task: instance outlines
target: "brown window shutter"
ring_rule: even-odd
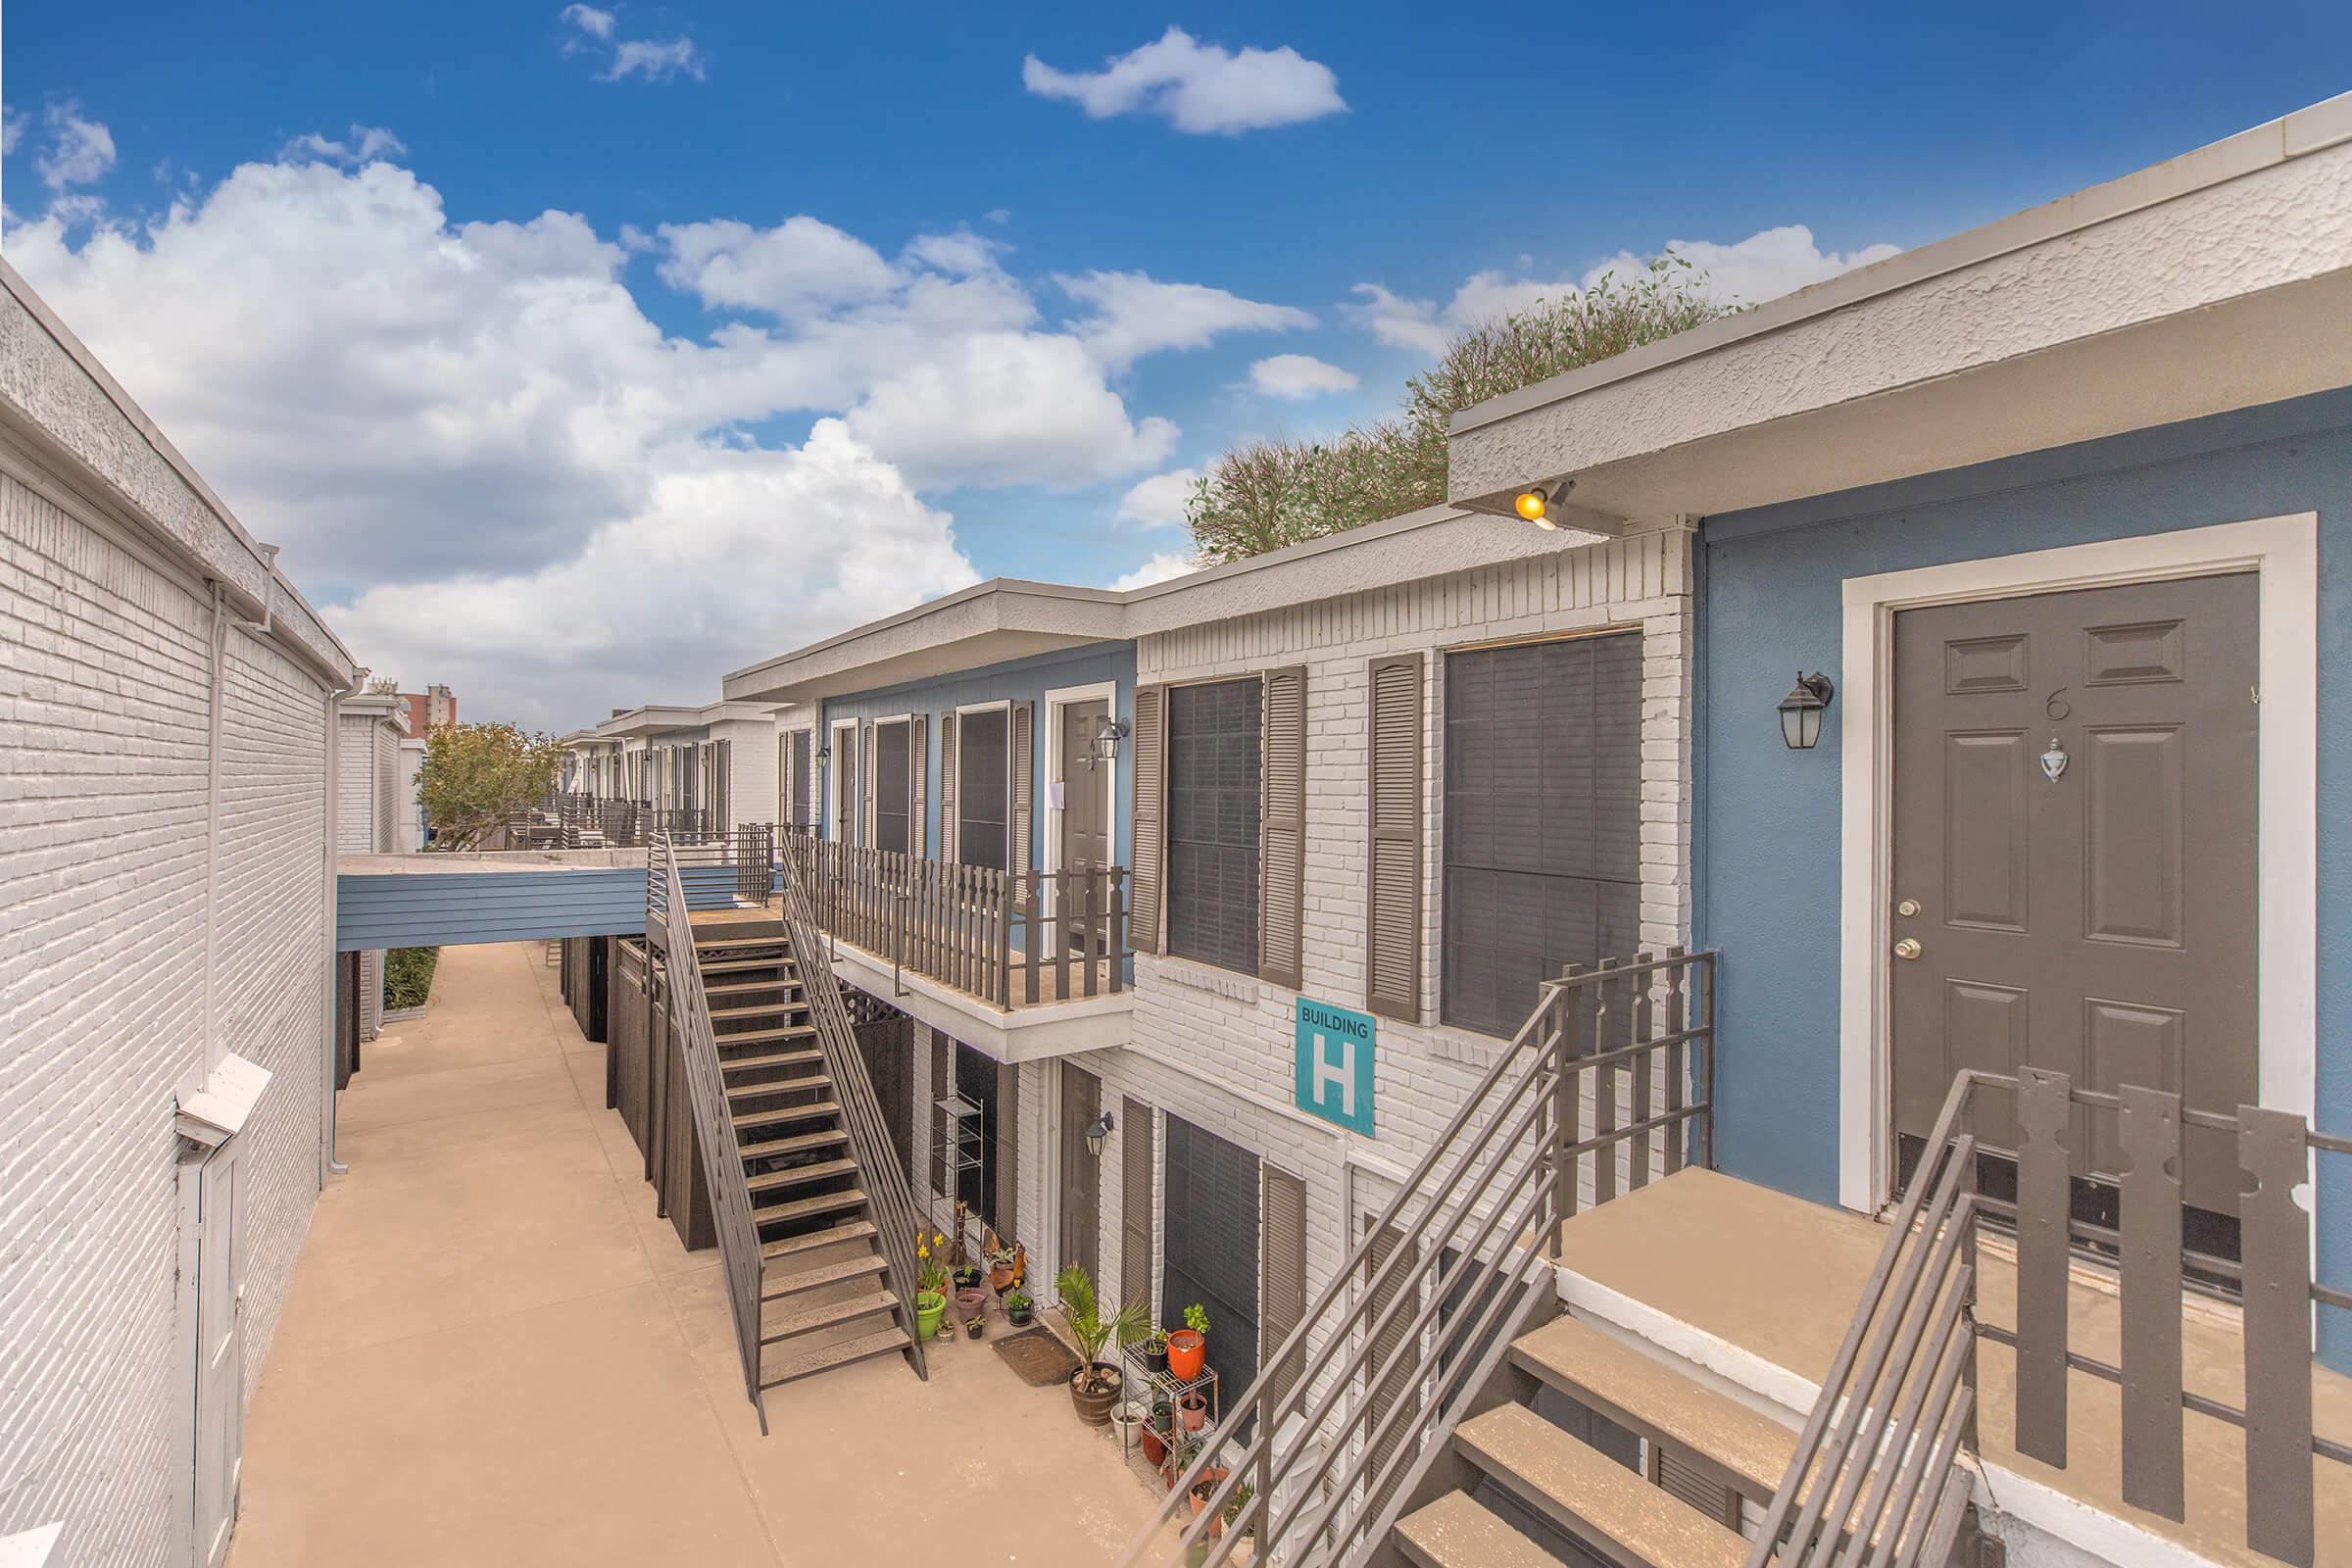
[[[1403,1352],[1407,1340],[1407,1328],[1416,1314],[1410,1301],[1399,1307],[1374,1339],[1374,1347],[1365,1368],[1365,1376],[1379,1378],[1372,1390],[1365,1431],[1369,1435],[1372,1425],[1385,1416],[1415,1388],[1414,1372]],[[1401,1250],[1404,1258],[1387,1279],[1371,1292],[1372,1320],[1376,1320],[1404,1295],[1397,1282],[1412,1270],[1416,1249],[1403,1241],[1402,1233],[1392,1225],[1375,1233],[1366,1256],[1366,1287],[1392,1255]]]
[[[946,1154],[953,1125],[939,1102],[955,1096],[953,1056],[948,1037],[935,1027],[929,1030],[931,1043],[930,1096],[933,1102],[932,1118],[931,1186],[934,1192],[946,1196],[951,1195],[946,1164]]]
[[[928,858],[927,789],[928,785],[928,715],[915,715],[909,724],[910,810],[908,837],[909,854],[916,858]]]
[[[951,711],[941,714],[941,745],[940,859],[954,864],[957,858],[957,816],[956,794],[957,751],[957,715]]]
[[[1301,984],[1306,739],[1305,667],[1292,666],[1266,672],[1263,684],[1262,810],[1260,871],[1260,979],[1293,990]]]
[[[1306,1190],[1303,1180],[1269,1164],[1261,1166],[1261,1236],[1262,1267],[1259,1363],[1273,1398],[1285,1395],[1298,1378],[1299,1357],[1295,1357],[1276,1368],[1270,1359],[1304,1319],[1307,1307],[1306,1237]]]
[[[998,1063],[997,1140],[995,1175],[995,1227],[1003,1238],[1014,1236],[1020,1230],[1017,1205],[1018,1129],[1020,1106],[1020,1069],[1018,1063]]]
[[[1165,850],[1165,687],[1139,686],[1134,693],[1131,753],[1134,776],[1131,816],[1133,838],[1128,919],[1131,944],[1136,952],[1150,954],[1162,952],[1162,871]]]
[[[812,806],[812,731],[801,730],[792,734],[790,782],[791,794],[791,819],[796,827],[811,829],[815,820]]]
[[[1155,1165],[1153,1108],[1130,1097],[1123,1097],[1118,1127],[1122,1155],[1122,1247],[1118,1298],[1121,1301],[1142,1300],[1150,1307],[1152,1297],[1155,1216],[1152,1190]]]
[[[1024,880],[1035,870],[1032,857],[1034,813],[1033,702],[1017,701],[1011,704],[1008,726],[1011,775],[1010,831],[1011,868]]]
[[[1424,747],[1423,695],[1424,655],[1415,653],[1373,660],[1370,666],[1369,776],[1369,837],[1367,906],[1367,1005],[1375,1014],[1418,1022],[1420,1004]]]

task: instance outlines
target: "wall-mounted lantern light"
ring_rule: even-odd
[[[829,742],[819,746],[814,755],[814,760],[818,768],[822,769],[828,767],[832,759],[832,752]]]
[[[1834,684],[1827,675],[1817,672],[1807,676],[1800,671],[1791,692],[1777,706],[1785,745],[1791,750],[1812,750],[1818,743],[1824,714],[1835,694]]]
[[[1114,1123],[1110,1112],[1104,1109],[1084,1130],[1083,1135],[1090,1156],[1099,1158],[1102,1154],[1104,1142],[1113,1130]]]
[[[1098,732],[1091,741],[1088,759],[1090,765],[1116,760],[1120,744],[1131,734],[1131,726],[1124,720],[1106,716]]]

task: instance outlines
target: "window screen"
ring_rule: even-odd
[[[1572,962],[1591,966],[1603,956],[1631,956],[1639,937],[1639,806],[1641,637],[1628,633],[1448,655],[1446,671],[1444,1020],[1491,1035],[1511,1036],[1536,1005],[1539,984]]]
[[[910,796],[910,725],[906,721],[878,725],[875,731],[875,848],[903,854],[908,851]]]
[[[1004,868],[1009,865],[1008,714],[1003,709],[962,714],[958,722],[957,858],[963,864]]]
[[[1250,974],[1257,970],[1261,787],[1261,685],[1252,678],[1173,688],[1168,693],[1166,790],[1168,952]]]

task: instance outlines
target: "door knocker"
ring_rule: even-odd
[[[2048,749],[2040,756],[2040,763],[2047,779],[2053,783],[2057,782],[2066,770],[2070,760],[2058,736],[2053,735]]]

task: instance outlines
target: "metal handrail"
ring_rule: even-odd
[[[2352,1139],[2316,1132],[2291,1113],[2242,1105],[2234,1116],[2183,1105],[2177,1095],[2129,1086],[2114,1094],[2074,1088],[2067,1075],[2029,1067],[2012,1077],[1969,1068],[1956,1075],[1752,1548],[1748,1568],[1940,1567],[1965,1525],[1974,1483],[1964,1456],[1977,1446],[1976,1342],[1985,1340],[2014,1349],[2016,1450],[2064,1470],[2068,1466],[2069,1375],[2080,1370],[2122,1387],[2122,1501],[2177,1521],[2185,1516],[2183,1413],[2192,1412],[2246,1429],[2246,1544],[2285,1563],[2311,1565],[2316,1547],[2311,1455],[2352,1465],[2352,1446],[2313,1433],[2307,1314],[2317,1308],[2352,1308],[2352,1297],[2312,1277],[2308,1213],[2292,1200],[2315,1153],[2352,1154]],[[2244,1406],[2187,1391],[2181,1377],[2182,1270],[2212,1264],[2243,1283]],[[2235,1134],[2239,1166],[2257,1180],[2237,1200],[2244,1258],[2233,1264],[2181,1246],[2181,1133],[2186,1126]],[[2115,1113],[2128,1156],[2116,1228],[2075,1217],[2069,1131],[2079,1112]],[[2077,1247],[2111,1250],[2123,1326],[2123,1366],[2112,1366],[2070,1348],[2068,1287]],[[2014,1203],[1976,1192],[1978,1141],[1965,1127],[1980,1094],[2014,1094],[2023,1132]],[[2017,1241],[2017,1324],[2009,1329],[1979,1321],[1974,1310],[1978,1239],[1985,1217],[2012,1221]]]
[[[648,939],[664,948],[670,980],[670,1009],[683,1046],[682,1055],[747,1395],[755,1406],[763,1435],[767,1429],[760,1386],[760,1312],[762,1261],[750,1192],[734,1127],[674,845],[665,833],[656,835],[649,856]]]
[[[906,1169],[897,1155],[863,1056],[814,922],[798,866],[786,856],[776,878],[777,906],[798,962],[799,978],[843,1118],[875,1219],[891,1286],[909,1336],[909,1357],[916,1373],[927,1380],[927,1358],[916,1326],[914,1295],[918,1278],[914,1254],[915,1237],[925,1221],[912,1197]]]
[[[1384,1534],[1403,1500],[1399,1485],[1431,1440],[1449,1429],[1476,1391],[1467,1353],[1506,1325],[1515,1330],[1550,1288],[1544,1263],[1558,1256],[1560,1224],[1576,1209],[1588,1171],[1598,1202],[1613,1194],[1622,1151],[1629,1188],[1682,1166],[1695,1143],[1698,1162],[1711,1163],[1713,954],[1672,952],[1546,981],[1537,1005],[1316,1299],[1208,1439],[1120,1562],[1176,1561],[1201,1546],[1205,1568],[1227,1561],[1246,1535],[1257,1537],[1260,1556],[1343,1561]],[[1220,1472],[1197,1516],[1172,1548],[1160,1537],[1197,1484]],[[1251,1493],[1220,1537],[1209,1534],[1245,1485]],[[1619,1075],[1628,1074],[1632,1116],[1617,1124]],[[1589,1097],[1595,1131],[1589,1139],[1575,1136]],[[1667,1110],[1649,1114],[1653,1089],[1664,1087]],[[1399,1390],[1383,1411],[1375,1391]],[[1447,1319],[1448,1300],[1474,1303]]]

